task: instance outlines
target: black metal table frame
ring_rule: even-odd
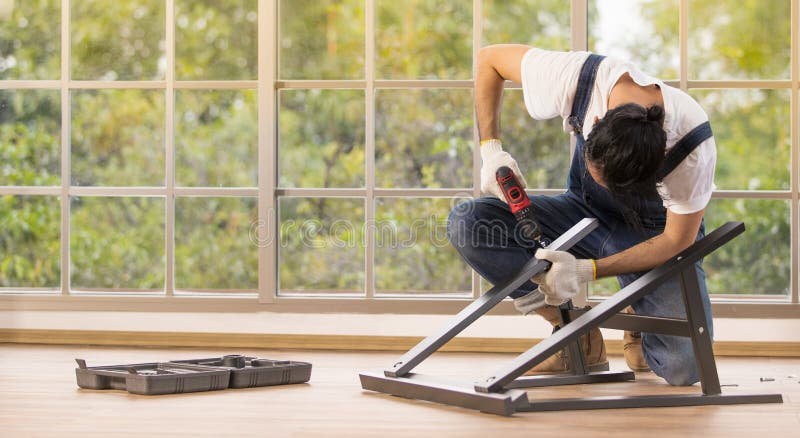
[[[511,279],[494,287],[466,307],[437,332],[427,337],[405,354],[388,369],[361,373],[360,378],[363,389],[405,397],[458,406],[501,415],[511,415],[517,412],[617,408],[713,405],[760,403],[783,403],[781,394],[722,394],[709,332],[705,326],[704,304],[701,298],[695,263],[743,232],[745,228],[742,222],[728,222],[707,235],[679,254],[641,277],[592,309],[573,309],[571,302],[561,306],[562,328],[478,382],[451,381],[433,376],[411,373],[414,368],[500,302],[532,276],[544,271],[549,267],[549,262],[532,259]],[[588,372],[585,367],[585,358],[580,347],[580,337],[595,327],[650,332],[691,338],[701,381],[701,394],[603,397],[539,400],[528,400],[528,393],[518,388],[628,381],[635,380],[634,372]],[[680,276],[686,318],[668,318],[618,313],[626,307],[640,299],[674,276]],[[521,377],[525,372],[566,347],[572,372],[566,375]],[[553,242],[548,249],[567,250],[597,227],[596,219],[584,219]]]

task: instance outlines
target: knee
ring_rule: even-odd
[[[451,244],[459,248],[465,246],[463,243],[469,241],[466,239],[469,230],[471,230],[477,219],[475,212],[475,204],[473,199],[456,205],[450,212],[447,223],[447,236]]]

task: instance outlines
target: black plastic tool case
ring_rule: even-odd
[[[219,358],[193,359],[166,362],[88,367],[83,359],[76,359],[79,366],[76,370],[77,383],[79,387],[87,389],[123,389],[135,394],[154,395],[217,390],[229,388],[242,388],[301,383],[307,382],[310,378],[311,370],[311,363],[288,361],[281,361],[236,355],[227,355]]]
[[[311,363],[288,361],[280,361],[250,357],[243,357],[244,365],[229,362],[229,356],[220,358],[194,359],[173,361],[174,363],[191,364],[215,367],[225,367],[231,371],[228,388],[242,388],[300,383],[306,382],[310,379],[311,369]]]

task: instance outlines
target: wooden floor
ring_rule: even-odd
[[[739,385],[723,388],[725,393],[783,393],[784,404],[528,413],[502,417],[467,410],[361,391],[357,371],[383,368],[391,364],[400,354],[311,351],[148,349],[0,344],[0,437],[220,436],[292,436],[437,437],[454,436],[633,437],[649,436],[756,437],[799,437],[800,429],[800,359],[720,358],[718,362],[722,383]],[[215,356],[234,353],[270,358],[313,362],[312,378],[309,384],[159,396],[135,396],[119,390],[92,391],[77,388],[74,357],[86,359],[89,366],[149,362]],[[530,390],[528,398],[687,392],[698,393],[699,387],[673,389],[651,374],[638,374],[636,382],[576,386]],[[420,366],[416,371],[476,379],[490,372],[511,355],[439,353]],[[624,369],[622,358],[611,358],[613,369]],[[769,382],[760,382],[761,377],[774,378]]]

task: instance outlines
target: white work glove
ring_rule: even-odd
[[[494,196],[505,202],[505,198],[496,178],[496,172],[501,167],[506,166],[511,169],[518,179],[523,188],[527,188],[527,184],[519,169],[517,162],[513,159],[509,153],[503,151],[501,141],[497,139],[493,139],[482,142],[480,149],[482,163],[480,188],[483,193]]]
[[[587,282],[595,279],[595,262],[590,259],[577,259],[566,251],[556,251],[544,249],[538,249],[534,257],[549,261],[553,264],[548,271],[536,275],[531,280],[539,285],[539,290],[545,294],[545,301],[547,305],[559,306],[580,292],[580,287]]]
[[[545,306],[545,295],[537,289],[521,297],[513,299],[513,305],[522,315],[527,315],[533,312],[537,309]]]

